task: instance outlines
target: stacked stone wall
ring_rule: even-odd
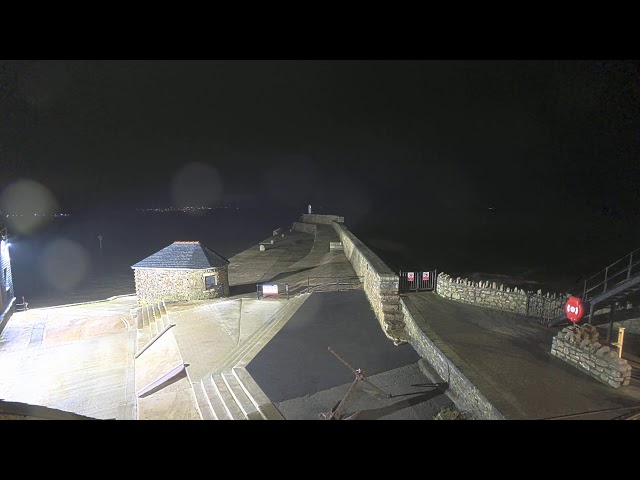
[[[169,301],[206,300],[229,295],[229,285],[227,269],[188,270],[184,269],[139,269],[134,272],[135,277],[136,293],[139,305],[146,305],[163,301]],[[218,288],[209,290],[205,290],[204,274],[216,273]]]
[[[380,324],[385,335],[397,344],[405,343],[409,340],[404,329],[405,325],[400,305],[399,284],[399,278],[388,266],[341,223],[333,222],[333,226],[340,238],[345,255],[353,267],[357,275],[363,277],[363,288],[376,317]]]
[[[574,325],[563,328],[552,340],[551,353],[555,356],[583,371],[605,384],[614,388],[629,385],[630,381],[632,368],[625,359],[619,358],[617,351],[608,346],[604,346],[598,342],[599,334],[594,325],[586,324],[582,326]]]
[[[331,215],[313,214],[303,214],[300,219],[301,222],[321,224],[331,225],[335,222],[340,223],[344,223],[344,217],[342,216]]]
[[[640,334],[640,318],[636,318],[634,319],[630,319],[618,322],[614,322],[614,327],[619,328],[625,328],[626,333]]]
[[[625,328],[626,333],[640,334],[640,307],[636,302],[635,304],[630,301],[624,301],[620,302],[616,302],[616,307],[614,315],[613,329]],[[607,305],[600,308],[594,312],[594,321],[591,323],[597,325],[603,323],[608,323],[610,319],[611,307]],[[625,320],[615,320],[619,318],[624,316]]]
[[[310,234],[315,235],[317,231],[317,229],[316,225],[312,224],[308,224],[303,222],[294,222],[292,226],[292,230]]]
[[[454,279],[448,274],[442,272],[438,274],[436,293],[444,298],[451,300],[499,310],[508,311],[530,316],[545,318],[553,317],[557,313],[561,313],[569,294],[548,293],[544,294],[539,289],[537,293],[525,291],[516,287],[506,287],[495,282],[483,281],[478,282],[458,277]]]

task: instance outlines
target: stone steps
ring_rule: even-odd
[[[234,368],[207,376],[194,386],[199,409],[203,420],[284,420],[283,416],[269,400],[250,375],[244,368]]]
[[[230,390],[221,373],[218,373],[211,376],[213,386],[217,392],[217,394],[222,403],[228,419],[235,420],[245,420],[247,419],[244,414]],[[211,399],[215,401],[215,398]]]
[[[213,368],[210,373],[201,380],[200,385],[194,387],[202,419],[263,420],[283,420],[284,418],[244,368],[285,323],[310,295],[304,294],[289,300],[259,328],[255,331]]]
[[[247,420],[263,420],[265,419],[249,396],[248,393],[243,387],[231,369],[221,373],[221,376],[233,398]]]
[[[132,312],[132,316],[135,316],[135,324],[137,325],[136,346],[136,352],[140,352],[171,324],[168,312],[163,302],[154,304],[146,305],[135,308]]]
[[[196,399],[196,405],[202,419],[205,420],[215,420],[217,419],[214,412],[212,407],[209,402],[208,396],[205,390],[205,388],[202,382],[192,384],[192,385]]]
[[[227,408],[224,403],[212,376],[207,376],[201,380],[199,385],[204,393],[204,398],[197,397],[202,414],[203,420],[228,420],[232,419],[230,411]]]

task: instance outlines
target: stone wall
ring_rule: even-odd
[[[543,318],[560,314],[569,294],[547,293],[543,295],[541,289],[536,293],[525,291],[516,287],[513,288],[487,281],[476,282],[458,277],[454,278],[443,272],[439,272],[437,279],[437,294],[447,299],[489,308],[513,312],[525,315]]]
[[[181,269],[148,269],[134,269],[136,292],[139,305],[146,305],[164,300],[169,301],[192,300],[205,300],[229,295],[229,287],[228,272],[226,268],[222,269],[191,270]],[[216,273],[219,288],[206,291],[205,287],[204,274]]]
[[[333,222],[334,227],[340,238],[345,255],[349,260],[358,276],[363,277],[363,287],[374,313],[380,324],[385,335],[397,344],[405,343],[409,340],[404,330],[403,314],[400,307],[399,284],[399,278],[388,266],[341,223]]]
[[[301,222],[322,224],[331,225],[335,222],[340,223],[344,223],[344,217],[340,216],[333,215],[311,214],[303,214],[300,219]]]
[[[10,303],[14,295],[13,283],[10,258],[9,251],[9,247],[6,241],[2,240],[0,243],[0,313],[2,313]],[[5,268],[6,270],[6,282],[5,279]]]
[[[309,224],[301,222],[294,222],[292,226],[292,230],[310,234],[315,235],[317,231],[317,227],[313,224]]]
[[[614,388],[618,388],[623,385],[629,385],[631,376],[631,368],[626,359],[619,358],[617,350],[602,345],[598,342],[599,334],[596,328],[588,323],[582,326],[574,325],[563,328],[552,340],[551,353],[600,381]]]
[[[15,304],[13,283],[8,243],[4,240],[0,242],[0,333],[4,328],[4,327],[11,317],[15,309]],[[6,282],[5,279],[5,268],[6,270]],[[0,234],[1,237],[3,231]]]
[[[464,374],[455,364],[461,365],[466,364],[454,351],[450,349],[428,325],[419,312],[413,311],[414,307],[401,298],[400,303],[403,314],[405,329],[409,342],[419,355],[426,360],[440,378],[447,383],[447,394],[455,404],[458,409],[470,414],[473,419],[488,420],[501,420],[505,418]]]
[[[618,322],[613,322],[613,327],[617,329],[621,328],[625,328],[626,333],[640,334],[640,318],[636,318],[634,319],[630,319]]]
[[[626,333],[640,334],[640,309],[637,303],[635,305],[629,301],[623,301],[621,302],[616,302],[616,310],[615,308],[613,327],[614,329],[625,328]],[[604,323],[609,323],[610,317],[611,307],[607,305],[594,311],[594,318],[592,324],[598,325]],[[626,318],[623,320],[615,320],[621,317]],[[588,316],[588,311],[585,316]]]

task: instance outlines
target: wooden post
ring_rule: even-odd
[[[611,344],[613,345],[619,348],[619,358],[623,357],[622,356],[623,343],[624,339],[624,333],[625,329],[626,328],[622,327],[619,329],[618,338],[618,342]]]

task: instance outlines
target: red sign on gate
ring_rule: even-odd
[[[422,276],[422,280],[424,281],[428,281],[429,279],[429,272],[423,272]]]
[[[407,278],[409,282],[413,282],[414,280],[414,272],[408,272],[407,274]]]
[[[579,297],[570,296],[565,305],[565,311],[568,319],[574,323],[579,321],[583,317],[584,313],[584,305],[582,301]]]

